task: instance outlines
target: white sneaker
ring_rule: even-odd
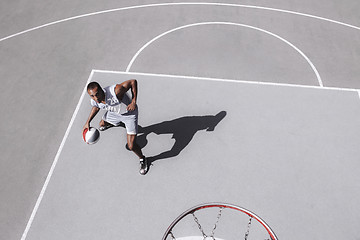
[[[113,125],[109,124],[108,125],[100,126],[99,129],[100,131],[104,131],[112,127],[115,127]]]
[[[147,173],[148,169],[147,159],[145,157],[142,159],[140,159],[140,169],[139,171],[141,175],[145,175]]]

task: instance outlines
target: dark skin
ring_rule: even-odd
[[[137,92],[138,94],[137,87],[137,80],[131,79],[116,85],[115,88],[115,94],[120,102],[126,92],[131,89],[132,97],[132,101],[127,107],[127,111],[134,111],[136,108]],[[129,149],[133,151],[139,158],[144,158],[141,149],[136,142],[136,135],[127,134],[127,142]],[[91,98],[98,103],[105,103],[105,93],[101,88],[96,87],[88,90],[88,93]],[[83,128],[83,131],[90,128],[90,123],[95,116],[99,111],[100,109],[96,107],[92,107],[90,114]],[[110,124],[101,119],[100,126],[105,126]]]

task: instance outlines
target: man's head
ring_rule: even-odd
[[[91,98],[98,103],[99,103],[105,100],[105,94],[99,83],[95,82],[90,82],[87,87],[87,91]]]

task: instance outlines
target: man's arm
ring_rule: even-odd
[[[132,80],[128,80],[120,84],[117,84],[115,88],[115,93],[119,101],[121,101],[125,93],[130,89],[131,89],[132,95],[132,102],[127,106],[127,110],[130,111],[134,111],[136,108],[136,103],[138,91],[137,84],[137,80],[135,79],[130,79]]]
[[[83,128],[83,132],[82,130],[83,133],[85,129],[89,129],[90,127],[90,123],[95,116],[99,111],[100,109],[94,106],[93,106],[91,110],[90,114]]]

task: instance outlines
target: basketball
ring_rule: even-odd
[[[83,133],[83,137],[84,141],[88,144],[94,144],[98,141],[100,137],[100,133],[98,129],[91,127],[89,128],[91,129],[85,129]]]

